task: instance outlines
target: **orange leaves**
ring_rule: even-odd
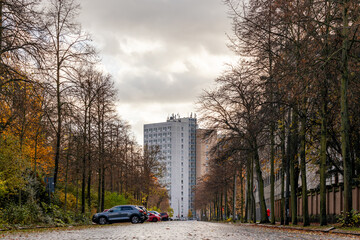
[[[53,166],[52,157],[53,151],[48,142],[44,133],[42,119],[44,114],[42,109],[43,99],[38,93],[34,86],[26,81],[8,81],[6,86],[2,85],[3,94],[0,99],[0,136],[16,138],[19,143],[18,149],[13,150],[20,153],[27,162],[27,165],[33,169],[40,170],[49,173]],[[24,76],[16,76],[17,78],[26,80]],[[9,78],[7,75],[5,79]],[[3,81],[5,81],[3,75]]]

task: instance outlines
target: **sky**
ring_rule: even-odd
[[[120,116],[130,124],[135,137],[139,144],[143,144],[143,125],[149,123],[164,122],[173,113],[187,118],[192,113],[196,113],[196,101],[204,89],[209,89],[214,84],[214,80],[226,69],[227,64],[235,61],[235,55],[227,48],[228,40],[227,34],[231,34],[231,20],[228,16],[228,9],[221,0],[86,0],[81,2],[82,9],[79,18],[84,31],[88,32],[91,36],[102,60],[102,68],[113,76],[117,93],[117,110]]]

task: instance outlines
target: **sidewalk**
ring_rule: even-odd
[[[342,228],[337,228],[333,226],[328,226],[322,227],[314,225],[312,225],[308,227],[304,227],[300,225],[296,226],[286,225],[286,226],[278,224],[278,222],[276,225],[266,224],[243,223],[242,223],[238,224],[241,225],[245,225],[257,227],[261,227],[277,229],[288,230],[293,230],[313,232],[332,233],[337,234],[348,235],[359,236],[360,239],[360,228],[359,231],[353,230],[355,231],[346,230],[340,229]]]

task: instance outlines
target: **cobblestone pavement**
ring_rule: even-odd
[[[217,239],[221,240],[240,239],[262,239],[260,240],[273,239],[279,240],[286,239],[315,239],[319,240],[326,239],[338,240],[343,239],[359,239],[355,237],[340,235],[298,231],[286,231],[275,229],[238,225],[219,223],[215,223],[191,221],[175,221],[171,222],[164,222],[137,224],[123,223],[83,229],[71,229],[53,230],[35,233],[20,232],[22,233],[0,235],[1,239],[52,239],[56,240],[71,239],[106,239],[110,240],[114,239],[129,240],[156,239],[183,240],[183,239],[198,240],[210,240]]]

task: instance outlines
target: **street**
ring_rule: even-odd
[[[82,229],[74,229],[52,230],[35,233],[23,232],[11,234],[9,233],[0,234],[0,239],[62,239],[119,239],[123,240],[162,239],[180,240],[185,239],[213,240],[214,239],[262,239],[260,240],[271,239],[277,240],[286,239],[318,239],[316,240],[327,239],[337,240],[344,239],[356,239],[358,238],[341,235],[316,233],[312,232],[292,231],[284,231],[266,228],[219,223],[215,223],[192,221],[174,221],[172,222],[165,222],[136,224],[126,223],[114,224],[98,227],[93,227]]]

